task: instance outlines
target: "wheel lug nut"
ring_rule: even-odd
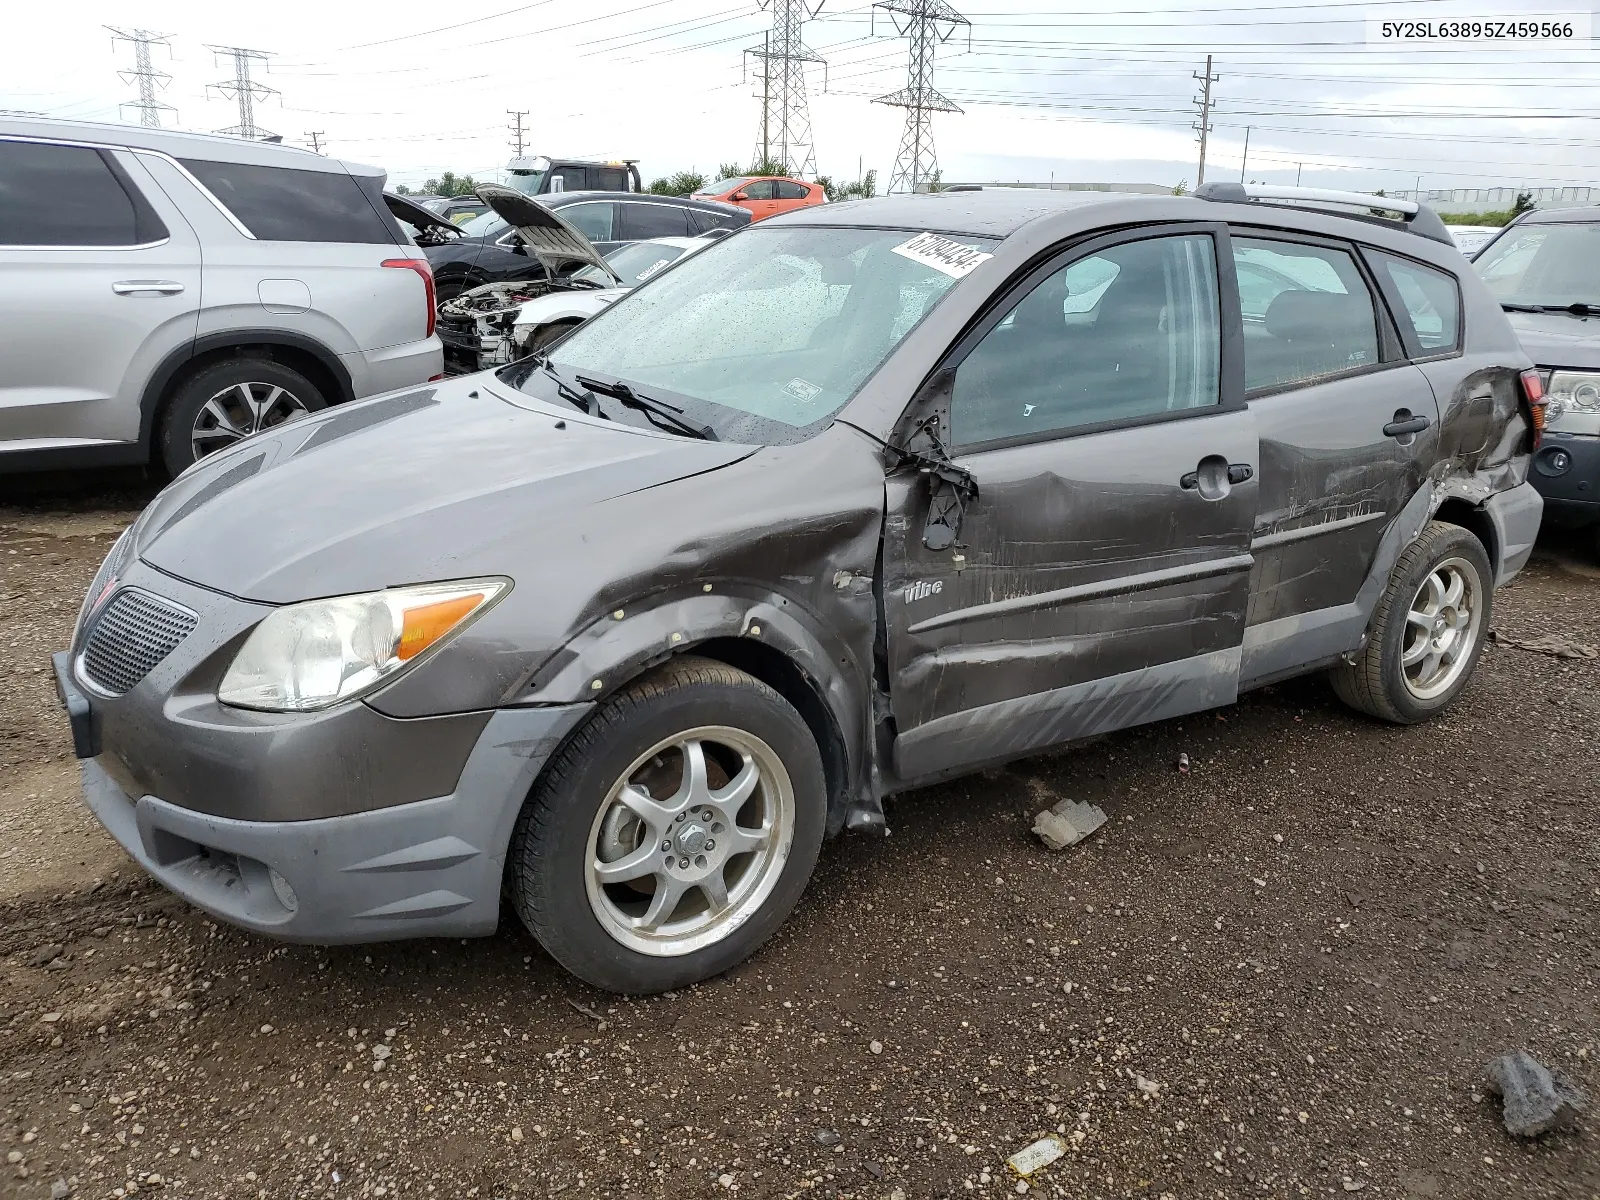
[[[686,869],[690,866],[688,858],[683,858],[679,860],[679,865],[681,869]]]
[[[705,850],[710,851],[715,849],[715,844],[714,840],[708,840],[705,844]]]
[[[671,845],[670,841],[664,841],[661,847],[663,851],[671,851]]]

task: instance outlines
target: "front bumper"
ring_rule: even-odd
[[[181,807],[153,795],[131,796],[96,758],[81,763],[83,797],[107,830],[147,872],[174,893],[225,922],[285,940],[324,944],[358,943],[426,936],[482,936],[496,930],[505,859],[515,819],[544,762],[592,705],[497,710],[485,728],[452,795],[335,817],[302,821],[256,821],[225,818]]]
[[[1550,431],[1545,434],[1529,471],[1529,480],[1544,497],[1547,512],[1555,525],[1579,526],[1600,522],[1600,436]]]
[[[119,843],[162,884],[223,920],[282,938],[315,942],[357,942],[413,936],[483,934],[496,927],[503,863],[516,816],[547,758],[593,706],[588,704],[500,709],[411,719],[391,718],[359,700],[316,713],[276,714],[228,708],[216,700],[216,684],[244,638],[270,608],[184,583],[135,561],[123,568],[113,593],[86,623],[85,639],[123,591],[138,591],[184,607],[195,623],[138,681],[117,694],[96,682],[82,658],[65,652],[54,657],[59,696],[71,723],[86,802]]]

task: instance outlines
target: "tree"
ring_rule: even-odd
[[[410,187],[404,184],[397,184],[393,190],[397,195],[407,196],[415,194]]]
[[[470,175],[457,176],[454,172],[446,170],[438,178],[429,178],[424,185],[424,190],[430,194],[446,197],[469,195],[473,193],[477,185]]]
[[[1188,195],[1189,189],[1186,178],[1172,187],[1171,194],[1178,196]]]
[[[717,167],[717,180],[735,178],[745,174],[744,170],[737,162],[724,162]]]
[[[829,176],[818,176],[816,182],[823,187],[829,202],[835,202],[857,198],[870,198],[876,195],[876,169],[867,171],[863,178],[853,182],[837,183]]]
[[[1535,207],[1531,192],[1518,192],[1512,211],[1513,218],[1529,211]]]
[[[790,171],[786,162],[773,158],[769,154],[766,158],[754,158],[747,172],[735,172],[757,176],[790,176]]]
[[[708,182],[703,174],[691,169],[687,171],[679,171],[670,177],[658,178],[649,185],[648,191],[656,195],[687,196],[704,189]]]

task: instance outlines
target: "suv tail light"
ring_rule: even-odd
[[[427,308],[426,337],[431,337],[435,333],[437,316],[437,307],[435,285],[430,265],[426,258],[386,259],[380,265],[385,268],[394,268],[415,271],[423,279]]]
[[[1521,372],[1520,377],[1523,399],[1532,430],[1532,449],[1537,450],[1540,445],[1545,427],[1547,399],[1545,395],[1544,374],[1537,369],[1531,368]]]

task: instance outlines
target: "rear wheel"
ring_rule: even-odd
[[[174,476],[205,456],[265,430],[284,425],[326,407],[327,399],[304,375],[270,359],[243,357],[227,359],[202,369],[179,386],[166,407],[159,433],[159,450],[166,469]]]
[[[798,713],[775,691],[747,674],[708,659],[680,658],[604,703],[556,757],[520,815],[512,845],[512,893],[519,916],[544,948],[572,973],[599,987],[630,993],[657,993],[711,977],[744,960],[776,930],[800,897],[816,861],[825,824],[825,786],[816,741]]]
[[[1458,526],[1434,520],[1399,558],[1375,613],[1366,645],[1351,664],[1340,664],[1329,673],[1333,687],[1343,701],[1362,712],[1395,723],[1417,723],[1448,707],[1465,687],[1479,657],[1492,614],[1492,570],[1483,547],[1475,535]]]

